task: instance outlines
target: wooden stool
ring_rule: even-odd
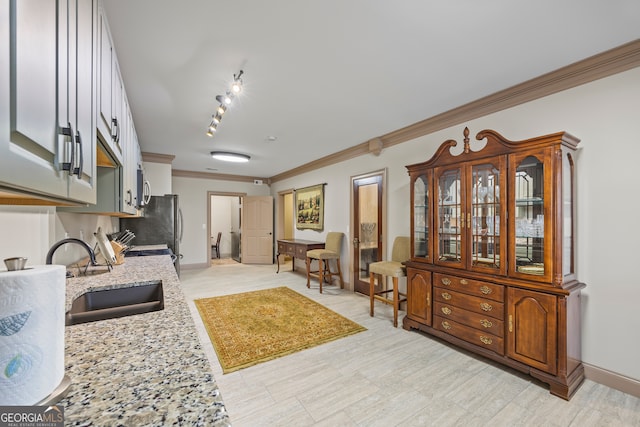
[[[341,289],[344,285],[340,263],[340,258],[342,242],[344,234],[339,232],[329,232],[327,235],[324,249],[315,249],[307,251],[306,255],[307,287],[310,288],[310,277],[319,277],[319,287],[320,293],[322,293],[324,280],[326,279],[331,283],[334,275],[339,277]],[[318,260],[318,271],[311,271],[311,261],[314,259]],[[330,264],[330,260],[335,260],[337,267],[336,271],[331,271]]]
[[[401,303],[406,301],[406,294],[400,293],[398,287],[398,277],[406,277],[406,267],[402,264],[410,258],[410,241],[409,237],[402,237],[396,237],[393,245],[391,261],[380,261],[369,265],[370,277],[370,316],[374,316],[374,301],[378,300],[384,303],[392,305],[394,309],[394,318],[393,325],[397,328],[397,320],[399,307]],[[381,278],[381,285],[383,279],[386,283],[386,277],[392,277],[393,281],[393,289],[384,289],[375,293],[375,276],[380,274]],[[392,299],[387,299],[386,294],[390,292],[393,293]]]

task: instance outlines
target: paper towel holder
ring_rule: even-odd
[[[13,257],[9,258],[3,259],[8,271],[14,271],[21,270],[25,269],[26,261],[27,263],[27,258],[23,257]]]
[[[58,386],[51,392],[51,394],[33,405],[37,406],[50,406],[55,404],[64,398],[67,394],[71,387],[71,379],[66,373]]]

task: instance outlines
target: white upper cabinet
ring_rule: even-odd
[[[121,140],[122,128],[121,123],[123,119],[122,112],[123,86],[111,37],[107,20],[101,6],[98,19],[99,33],[99,44],[98,101],[99,108],[97,125],[99,137],[116,161],[122,164],[123,160],[123,149]]]
[[[0,186],[39,196],[65,201],[95,203],[95,75],[96,71],[94,27],[97,10],[95,0],[74,0],[55,2],[32,0],[2,1],[2,32],[0,52],[1,64],[8,64],[0,83],[0,124]]]

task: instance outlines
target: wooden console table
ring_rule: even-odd
[[[293,258],[292,263],[292,271],[295,270],[295,258],[306,259],[306,251],[313,249],[324,249],[326,243],[321,242],[297,239],[281,239],[277,241],[277,248],[278,252],[276,258],[278,267],[277,272],[278,274],[280,269],[279,261],[280,255],[290,256]]]

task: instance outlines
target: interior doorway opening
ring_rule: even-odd
[[[209,242],[207,250],[209,262],[214,263],[217,259],[226,260],[233,260],[237,262],[242,262],[242,250],[241,246],[242,224],[242,201],[245,193],[231,193],[209,192],[208,195],[207,230],[208,242]],[[220,240],[219,245],[217,242],[218,233],[220,233]]]
[[[278,207],[277,205],[278,216],[277,233],[276,240],[285,239],[291,240],[295,238],[295,216],[294,193],[292,188],[287,190],[284,190],[278,193]],[[277,262],[284,262],[282,263],[292,262],[292,258],[289,256],[284,256]],[[293,266],[292,270],[295,270],[295,266]]]

